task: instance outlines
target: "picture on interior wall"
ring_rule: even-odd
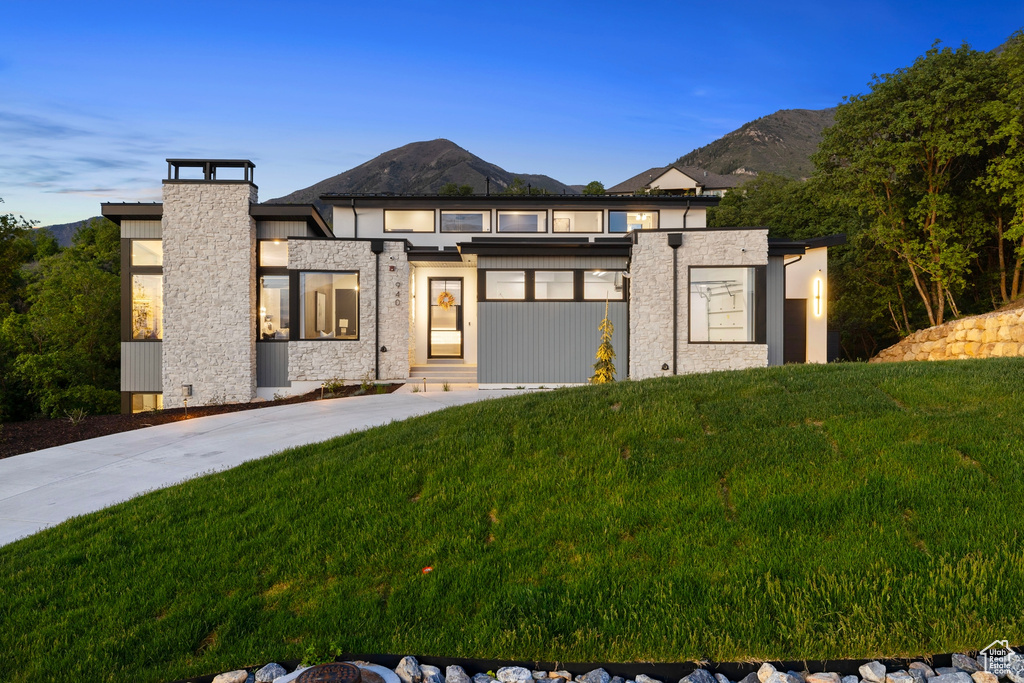
[[[554,232],[566,232],[570,231],[570,218],[566,217],[558,217],[553,219],[553,228]]]
[[[322,292],[316,292],[316,331],[322,333],[326,331],[326,294]]]

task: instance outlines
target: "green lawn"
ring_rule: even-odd
[[[1024,642],[1024,543],[1019,532],[1024,518],[1024,358],[921,364],[799,366],[561,390],[466,406],[288,452],[137,499],[0,548],[0,663],[19,680],[157,681],[302,656],[311,647],[358,651],[577,661],[870,657],[977,649],[997,637]]]

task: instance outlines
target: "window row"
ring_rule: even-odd
[[[579,211],[564,211],[556,210],[550,212],[552,233],[604,233],[604,211],[597,210]],[[440,233],[492,233],[492,212],[488,210],[447,211],[442,209],[439,213]],[[512,211],[497,210],[496,215],[496,233],[548,233],[548,210]],[[435,210],[384,210],[384,232],[401,232],[432,233],[436,231]],[[643,229],[658,229],[658,212],[608,211],[608,233],[623,233]]]
[[[308,340],[326,339],[357,340],[359,336],[359,272],[302,272],[298,274],[298,300],[294,303],[291,296],[292,275],[260,275],[259,280],[258,339],[263,340],[287,340],[292,338],[292,305],[297,302],[299,323],[297,339]]]
[[[625,279],[621,271],[545,270],[481,270],[480,275],[479,300],[484,301],[596,301],[625,299]]]

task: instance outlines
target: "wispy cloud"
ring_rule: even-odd
[[[24,141],[25,138],[62,139],[94,135],[95,133],[84,129],[58,122],[48,118],[34,115],[17,113],[9,111],[0,111],[0,134],[16,136]]]

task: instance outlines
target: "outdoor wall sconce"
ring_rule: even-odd
[[[814,278],[813,289],[814,313],[815,317],[820,317],[822,314],[823,292],[823,282],[821,276]]]

